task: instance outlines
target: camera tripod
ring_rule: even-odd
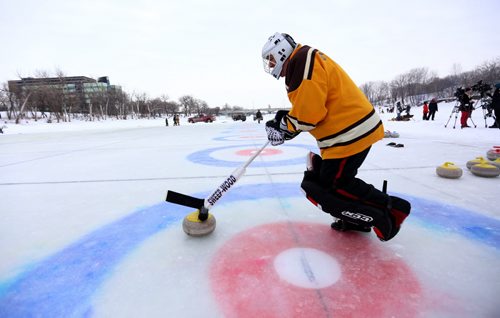
[[[473,109],[477,109],[480,107],[482,108],[485,127],[486,128],[488,127],[487,122],[487,118],[490,117],[494,119],[494,124],[495,122],[498,126],[497,118],[492,114],[493,110],[490,103],[484,101],[482,97],[477,103],[476,105],[478,105]],[[479,102],[481,102],[480,106],[479,103]]]
[[[445,129],[453,116],[453,114],[455,114],[455,118],[454,122],[453,129],[455,129],[458,116],[459,111],[460,112],[459,107],[460,109],[460,102],[457,101],[456,105],[454,106],[447,122],[445,125]],[[471,116],[467,119],[470,119],[475,128],[477,128],[477,126],[472,119]],[[471,113],[474,108],[475,107],[471,107]]]

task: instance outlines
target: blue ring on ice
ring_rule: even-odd
[[[149,238],[158,233],[175,226],[179,230],[179,223],[193,209],[163,202],[158,204],[138,210],[125,217],[89,233],[60,251],[28,266],[26,270],[16,277],[0,282],[0,317],[89,317],[93,315],[92,298],[116,267],[133,251]],[[461,208],[419,198],[403,195],[413,204],[413,212],[405,223],[423,226],[433,230],[461,235],[466,238],[500,251],[500,220],[481,215]],[[279,197],[283,199],[303,196],[298,185],[294,183],[274,183],[237,186],[235,190],[229,193],[219,201],[221,205],[248,200],[267,199]],[[193,195],[199,197],[205,197],[210,193],[203,193]]]
[[[227,146],[212,148],[200,151],[191,154],[186,158],[190,161],[194,163],[213,166],[224,167],[238,167],[242,165],[245,161],[236,161],[222,160],[214,158],[211,155],[212,152],[234,148],[247,148],[250,146],[254,146],[257,150],[261,146],[247,145],[234,145],[232,146]],[[294,165],[301,164],[305,166],[306,159],[305,155],[296,158],[292,158],[283,160],[273,161],[256,161],[252,162],[251,167],[272,167],[279,166]],[[306,145],[300,144],[284,144],[279,147],[290,147],[303,148],[309,151],[318,151],[314,147]]]

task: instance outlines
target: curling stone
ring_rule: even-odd
[[[211,233],[215,230],[216,224],[216,220],[214,216],[209,213],[206,221],[200,221],[198,217],[199,215],[199,210],[196,210],[185,217],[183,221],[183,229],[185,233],[191,236],[198,237],[207,235]]]
[[[467,169],[469,169],[470,170],[472,166],[478,164],[483,163],[487,163],[487,160],[483,157],[476,157],[475,159],[471,160],[469,160],[466,164]]]
[[[451,162],[445,162],[444,164],[437,167],[436,170],[436,174],[441,177],[447,178],[456,179],[461,177],[463,173],[462,169]]]
[[[488,163],[493,165],[499,168],[500,170],[500,158],[497,158],[496,160],[489,162]]]
[[[494,165],[487,163],[482,163],[474,165],[471,168],[471,172],[475,175],[483,177],[496,177],[500,175],[500,168],[499,168]]]
[[[494,161],[498,158],[500,158],[500,147],[495,147],[491,149],[487,152],[487,158],[492,161]]]

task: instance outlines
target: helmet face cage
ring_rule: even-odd
[[[262,54],[264,69],[266,72],[270,74],[277,79],[279,79],[284,64],[287,59],[291,54],[295,47],[295,43],[291,37],[285,34],[282,34],[277,32],[268,39],[262,50]]]
[[[268,56],[263,57],[263,65],[265,72],[270,74],[274,77],[275,77],[279,79],[280,72],[281,74],[282,64],[280,68],[277,62],[273,55],[271,54],[266,55]]]

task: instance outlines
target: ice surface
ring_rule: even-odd
[[[221,117],[212,124],[199,123],[165,127],[163,120],[115,121],[92,123],[8,125],[0,140],[0,317],[500,317],[498,298],[500,291],[500,178],[483,178],[472,175],[465,167],[467,161],[483,155],[495,145],[500,145],[500,130],[485,128],[481,110],[473,113],[477,128],[453,129],[452,104],[441,105],[435,121],[420,121],[420,109],[413,110],[415,120],[404,122],[389,121],[395,114],[381,114],[386,129],[399,132],[400,138],[383,140],[374,145],[358,176],[380,188],[388,179],[388,191],[411,200],[413,208],[399,235],[389,242],[380,242],[373,233],[341,233],[330,230],[331,217],[308,202],[299,189],[307,151],[317,149],[311,136],[303,134],[279,147],[269,147],[252,163],[234,189],[221,199],[210,212],[218,219],[215,232],[204,238],[189,237],[182,230],[182,220],[192,209],[164,202],[167,189],[204,198],[266,141],[263,123],[237,122]],[[435,167],[449,160],[464,169],[464,175],[457,180],[439,178],[435,173]],[[387,147],[389,141],[405,144],[403,148]]]

